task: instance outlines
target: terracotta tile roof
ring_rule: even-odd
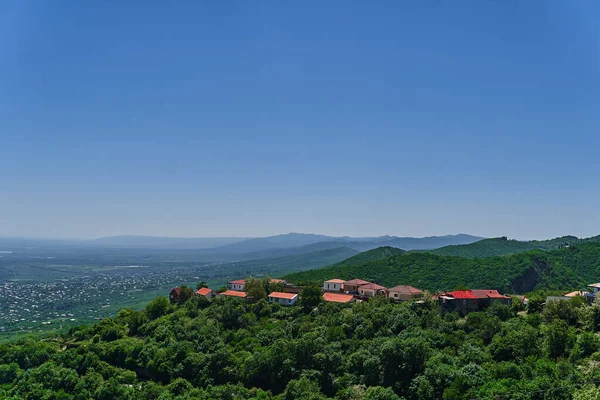
[[[457,299],[476,299],[476,298],[470,290],[457,290],[459,291],[454,291],[445,293],[445,295],[449,295]]]
[[[475,290],[471,290],[471,291],[476,298],[481,299],[488,299],[486,298],[495,299],[509,299],[509,297],[501,294],[496,290],[479,290],[473,289]]]
[[[243,279],[237,279],[239,280],[234,280],[227,283],[232,284],[239,284],[243,285],[245,284],[245,280]]]
[[[286,282],[282,279],[279,279],[273,278],[268,281],[271,283],[281,283]]]
[[[225,296],[238,297],[245,298],[247,297],[247,293],[245,292],[228,290],[226,291],[221,293],[221,295]]]
[[[201,288],[195,292],[199,295],[205,296],[211,293],[213,291],[209,288],[203,287],[205,288]]]
[[[373,283],[366,283],[368,284],[361,285],[360,284],[359,289],[378,290],[387,290],[386,288],[380,285]]]
[[[422,294],[424,293],[420,290],[416,288],[410,286],[404,285],[399,285],[392,288],[388,289],[389,292],[397,292],[415,294]]]
[[[333,279],[325,281],[325,283],[343,283],[347,282],[341,279]]]
[[[178,287],[175,288],[171,290],[173,291],[170,292],[175,292],[178,296],[180,293],[181,289]]]
[[[330,302],[343,303],[347,303],[353,300],[353,296],[351,295],[344,294],[330,293],[324,293],[323,298],[326,301]]]
[[[287,299],[291,300],[298,296],[298,294],[296,293],[291,293],[277,292],[273,292],[267,297],[274,298]]]
[[[366,284],[369,284],[370,282],[359,279],[351,279],[353,280],[346,281],[345,284],[348,285],[358,286]]]

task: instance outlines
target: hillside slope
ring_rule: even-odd
[[[522,293],[537,289],[562,289],[567,290],[581,287],[589,283],[600,281],[600,243],[591,241],[552,251],[535,250],[507,256],[488,257],[480,259],[437,255],[429,253],[410,253],[393,256],[378,260],[349,265],[343,263],[319,269],[290,274],[285,279],[297,283],[320,283],[325,280],[335,278],[347,279],[358,278],[373,281],[388,287],[399,284],[406,284],[433,291],[453,289],[460,286],[498,289],[505,292]]]
[[[337,264],[346,265],[354,265],[382,259],[388,257],[402,254],[406,253],[405,251],[394,247],[384,246],[367,251],[363,252],[342,261]]]
[[[484,258],[482,257],[501,256],[536,250],[556,250],[571,245],[591,241],[598,241],[600,237],[595,237],[580,239],[574,236],[565,236],[547,240],[520,241],[512,239],[510,240],[505,237],[485,239],[469,244],[447,246],[427,251],[434,254],[446,256],[473,257]]]

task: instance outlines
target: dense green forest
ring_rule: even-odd
[[[404,399],[598,399],[600,392],[595,383],[600,382],[600,338],[596,333],[600,328],[600,305],[587,306],[582,299],[551,303],[542,312],[518,313],[521,305],[505,306],[497,304],[483,312],[472,313],[461,319],[457,314],[440,314],[435,302],[393,304],[383,297],[353,305],[319,303],[320,293],[304,296],[300,305],[287,308],[261,300],[252,304],[237,299],[217,298],[211,302],[199,296],[174,307],[163,297],[156,298],[143,311],[123,310],[115,317],[104,320],[93,326],[73,328],[65,335],[25,340],[0,346],[0,399],[149,399],[297,399],[318,400],[327,398],[381,400]]]
[[[510,240],[505,237],[485,239],[469,244],[447,246],[432,250],[428,250],[427,252],[438,255],[478,258],[509,255],[534,250],[557,250],[572,245],[588,241],[600,241],[600,237],[593,237],[584,239],[580,239],[574,236],[565,236],[547,240],[520,241],[512,239]]]
[[[488,288],[497,289],[507,293],[523,293],[538,289],[561,289],[568,290],[581,288],[588,284],[600,281],[600,241],[586,241],[557,250],[549,251],[536,250],[502,257],[474,258],[443,256],[427,253],[406,253],[377,260],[360,263],[339,263],[329,267],[290,274],[285,277],[289,282],[300,283],[319,283],[332,278],[348,279],[359,278],[375,282],[388,287],[400,284],[405,284],[432,291],[450,290],[460,286],[472,288]]]

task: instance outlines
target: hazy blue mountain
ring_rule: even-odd
[[[227,253],[233,253],[242,254],[251,252],[304,246],[322,242],[337,242],[346,246],[360,251],[364,251],[384,246],[394,247],[406,250],[422,249],[426,250],[450,245],[469,244],[480,240],[484,238],[464,234],[426,237],[421,238],[385,236],[379,237],[360,237],[356,238],[348,237],[332,237],[323,235],[290,233],[286,234],[262,238],[253,238],[213,249]]]

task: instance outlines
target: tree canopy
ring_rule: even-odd
[[[464,318],[452,313],[441,314],[436,303],[429,300],[421,303],[392,303],[385,297],[351,305],[313,302],[317,296],[306,296],[307,306],[285,307],[262,300],[252,303],[232,298],[217,298],[211,301],[199,296],[172,306],[165,297],[155,298],[143,311],[125,310],[92,326],[77,327],[64,334],[35,339],[29,338],[0,346],[0,398],[13,399],[289,399],[473,399],[511,398],[516,399],[588,399],[598,395],[600,349],[599,328],[600,304],[585,305],[575,300],[523,315],[509,306],[492,306],[485,311],[470,313]]]

